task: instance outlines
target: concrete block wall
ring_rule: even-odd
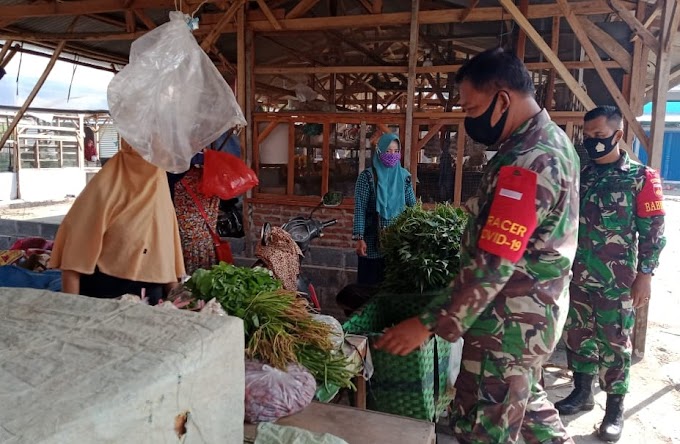
[[[4,219],[0,219],[0,249],[8,249],[16,240],[28,237],[41,237],[52,241],[56,235],[59,225],[57,224],[42,223],[27,221]]]

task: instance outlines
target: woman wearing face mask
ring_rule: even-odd
[[[355,190],[355,206],[353,232],[353,239],[357,241],[356,250],[358,256],[358,272],[357,283],[361,285],[378,285],[384,278],[385,261],[379,249],[379,232],[391,224],[395,218],[401,214],[407,206],[415,206],[416,200],[412,186],[410,173],[400,166],[401,153],[398,136],[393,133],[382,134],[378,142],[371,166],[362,172],[357,179]]]

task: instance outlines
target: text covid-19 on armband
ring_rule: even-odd
[[[528,242],[537,225],[536,206],[537,172],[517,167],[507,166],[501,168],[489,215],[478,240],[478,247],[485,251],[516,263],[521,259],[527,247]]]

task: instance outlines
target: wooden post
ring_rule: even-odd
[[[237,94],[237,102],[249,124],[254,125],[248,119],[249,116],[246,115],[247,101],[246,80],[247,82],[246,71],[246,45],[245,40],[246,18],[245,5],[242,5],[237,14]],[[247,159],[247,150],[252,148],[248,144],[246,135],[248,131],[241,131],[240,138],[241,152],[241,156],[244,161]]]
[[[463,163],[466,139],[466,135],[463,123],[459,122],[457,126],[457,140],[456,165],[454,191],[454,206],[461,206],[463,171]]]
[[[20,121],[40,90],[52,69],[65,45],[65,41],[61,41],[56,47],[43,73],[24,103],[15,116],[10,126],[6,129],[5,133],[0,140],[0,149],[5,145],[11,134],[17,126]]]
[[[646,82],[647,61],[649,54],[648,50],[644,51],[644,43],[639,39],[635,39],[633,46],[633,51],[631,71],[628,93],[628,99],[633,113],[638,117],[642,111],[642,99],[644,95],[644,87],[642,82]],[[644,20],[646,6],[644,2],[639,2],[637,6],[636,17],[641,20]],[[626,126],[626,140],[629,146],[632,146],[634,138],[634,133]]]
[[[359,149],[359,172],[362,172],[366,167],[366,141],[367,125],[365,121],[361,121],[359,144],[360,144]]]
[[[411,160],[411,148],[413,141],[413,119],[416,76],[417,56],[419,29],[418,15],[419,9],[419,0],[411,0],[411,19],[410,30],[409,53],[408,61],[409,61],[408,75],[407,98],[404,141],[404,150],[403,154],[404,162],[404,167],[409,171]]]
[[[673,27],[680,13],[680,6],[676,0],[666,0],[662,14],[662,26],[661,35],[659,41],[659,54],[657,58],[652,110],[652,116],[648,157],[648,164],[653,168],[660,169],[662,156],[662,146],[665,129],[666,105],[669,83],[670,71],[672,62],[671,57],[672,40],[677,33],[677,24],[673,30]]]
[[[526,49],[526,34],[524,30],[520,28],[517,39],[516,54],[520,60],[524,61]],[[526,18],[528,11],[528,0],[519,0],[519,9]]]
[[[247,20],[243,19],[245,30],[244,41],[244,52],[245,76],[244,74],[245,89],[243,98],[243,102],[245,106],[243,110],[247,125],[244,131],[245,135],[246,143],[242,150],[246,152],[246,164],[250,166],[255,166],[260,160],[254,158],[255,153],[254,150],[255,123],[252,117],[253,108],[255,97],[255,79],[254,72],[255,56],[254,39],[253,32],[249,28]],[[252,189],[246,193],[246,200],[244,207],[243,221],[247,254],[253,253],[252,232],[255,226],[253,216],[253,205],[249,202],[253,195]]]
[[[323,123],[322,163],[321,193],[322,197],[325,194],[329,191],[329,184],[330,156],[330,132],[331,122],[327,121]]]
[[[658,170],[661,166],[665,125],[667,94],[669,87],[669,80],[672,61],[671,56],[672,41],[677,33],[677,19],[680,13],[680,6],[676,0],[666,0],[662,12],[662,27],[659,42],[659,48],[655,76],[649,149],[648,154],[648,165]],[[638,358],[644,357],[648,319],[648,304],[636,310],[636,319],[633,336],[633,344],[634,356]]]
[[[554,98],[554,94],[556,75],[555,70],[551,68],[549,73],[545,96],[544,107],[549,110],[553,110],[552,103]],[[551,40],[551,49],[553,53],[558,54],[559,49],[560,17],[553,17],[552,23]]]

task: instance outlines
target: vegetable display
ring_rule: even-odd
[[[246,340],[246,356],[264,362],[284,371],[290,363],[298,363],[308,369],[320,385],[334,384],[342,387],[352,387],[351,379],[354,375],[348,368],[349,362],[341,352],[336,351],[332,339],[331,327],[327,324],[313,319],[306,301],[297,297],[296,292],[281,290],[281,283],[273,278],[270,271],[263,268],[241,268],[221,262],[210,270],[197,270],[187,284],[194,296],[204,300],[216,299],[229,315],[236,316],[243,320]]]
[[[386,259],[386,278],[382,288],[398,293],[425,292],[447,287],[459,269],[461,238],[467,222],[467,215],[462,209],[446,204],[437,204],[433,210],[425,210],[420,203],[406,210],[381,234],[381,248]]]

